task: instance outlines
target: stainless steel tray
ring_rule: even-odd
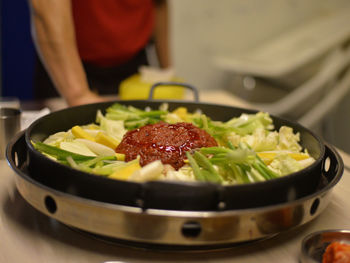
[[[37,182],[27,170],[28,163],[25,140],[22,132],[17,136],[7,149],[7,160],[16,174],[16,185],[23,198],[35,208],[48,216],[57,220],[62,223],[92,234],[108,238],[124,240],[137,243],[170,246],[178,246],[195,248],[230,245],[272,237],[280,233],[300,226],[316,218],[327,206],[331,199],[331,191],[341,178],[344,168],[342,160],[338,153],[330,145],[326,145],[326,156],[317,190],[313,193],[297,200],[267,206],[245,209],[230,210],[218,212],[204,211],[183,211],[148,209],[143,209],[136,207],[124,206],[92,200],[61,192]]]

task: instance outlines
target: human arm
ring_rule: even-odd
[[[154,38],[156,50],[159,61],[160,67],[165,68],[171,67],[171,62],[169,42],[169,21],[168,23],[169,18],[168,5],[167,0],[156,0],[155,3],[156,10],[155,19]]]
[[[72,12],[71,0],[29,0],[31,19],[31,30],[34,43],[40,58],[55,86],[58,91],[65,99],[70,106],[101,101],[102,98],[93,93],[89,88],[86,76],[78,51],[75,37],[75,33]]]

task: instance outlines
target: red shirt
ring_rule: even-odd
[[[83,61],[96,65],[103,66],[112,66],[121,64],[131,58],[144,48],[151,36],[153,30],[154,20],[154,8],[152,0],[72,0],[73,14],[75,26],[76,37],[79,53]]]

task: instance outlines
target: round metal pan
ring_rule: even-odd
[[[220,248],[255,240],[271,237],[281,232],[295,228],[312,220],[320,214],[329,204],[333,187],[339,182],[343,173],[344,166],[339,154],[329,145],[325,145],[325,165],[323,165],[314,190],[309,194],[295,200],[262,206],[221,211],[180,211],[164,209],[145,209],[138,207],[113,204],[82,197],[67,189],[63,191],[58,190],[55,184],[46,184],[49,180],[37,180],[40,171],[29,169],[31,160],[28,146],[23,132],[10,143],[7,149],[7,160],[14,171],[17,188],[26,201],[43,213],[65,224],[111,241],[128,241],[127,245],[138,246],[155,249],[211,249]],[[51,174],[46,174],[47,178],[51,178]],[[78,176],[85,177],[85,173]]]
[[[96,113],[98,109],[103,111],[114,102],[106,102],[69,108],[49,114],[36,121],[25,131],[25,138],[28,149],[28,170],[34,180],[53,189],[76,196],[106,203],[137,207],[144,209],[158,209],[192,211],[215,211],[261,207],[293,201],[315,192],[321,177],[324,166],[325,154],[325,147],[323,142],[312,132],[298,124],[272,115],[276,130],[283,125],[291,126],[294,131],[300,133],[302,147],[308,149],[310,155],[314,157],[316,161],[310,166],[298,172],[280,178],[258,183],[228,186],[200,183],[174,183],[157,181],[142,183],[115,180],[79,171],[60,164],[48,158],[33,148],[31,141],[41,141],[50,135],[60,131],[65,131],[76,125],[81,125],[95,122]],[[226,121],[243,113],[256,113],[256,111],[221,105],[196,102],[176,101],[162,101],[137,100],[133,101],[117,101],[122,104],[134,106],[140,108],[150,107],[156,109],[164,102],[168,103],[170,111],[183,105],[191,112],[199,109],[214,120]]]

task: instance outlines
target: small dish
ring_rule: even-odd
[[[336,230],[325,230],[312,233],[305,237],[302,242],[301,248],[300,263],[318,263],[322,262],[322,257],[328,245],[333,242],[338,242],[350,244],[350,230],[334,229]]]

